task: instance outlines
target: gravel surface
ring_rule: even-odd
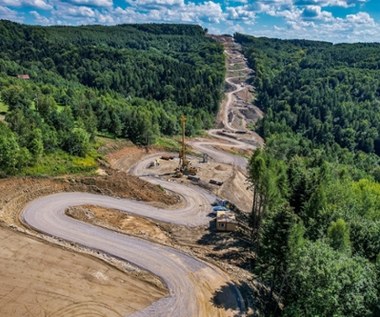
[[[181,316],[185,317],[194,316],[209,316],[209,311],[202,311],[197,290],[197,275],[206,273],[207,279],[229,282],[227,276],[221,271],[175,249],[129,236],[78,221],[65,215],[65,210],[71,206],[89,204],[122,210],[160,220],[180,224],[195,225],[204,224],[208,222],[206,207],[209,202],[207,195],[197,194],[195,190],[187,188],[181,188],[186,190],[186,197],[183,193],[188,203],[184,208],[177,210],[164,210],[139,202],[85,193],[63,193],[46,196],[35,200],[27,205],[22,214],[23,220],[36,230],[52,236],[79,244],[105,253],[132,263],[161,277],[169,290],[170,296],[160,300],[134,316]],[[228,292],[232,293],[228,296],[236,302],[234,306],[243,309],[241,295],[233,285]],[[219,312],[217,316],[228,316],[233,312]],[[177,190],[183,185],[167,183]],[[203,204],[204,208],[199,208],[199,203]]]

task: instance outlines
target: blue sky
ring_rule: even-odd
[[[229,33],[240,32],[260,36],[284,38],[301,38],[339,42],[380,42],[380,0],[224,0],[76,0],[0,0],[0,19],[6,19],[29,24],[51,25],[56,24],[74,25],[87,24],[101,24],[110,25],[124,23],[147,23],[154,22],[199,24],[208,29],[210,33]]]

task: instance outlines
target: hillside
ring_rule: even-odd
[[[246,37],[242,35],[237,35],[237,39],[244,45],[246,54],[257,73],[255,84],[258,90],[257,105],[267,113],[260,127],[260,132],[266,137],[279,132],[285,133],[292,132],[309,140],[316,146],[322,145],[332,153],[336,151],[336,147],[341,148],[344,152],[343,157],[349,151],[380,154],[380,44],[373,43],[343,44],[334,45],[330,43],[301,40],[286,41],[263,38]]]
[[[245,55],[256,73],[257,104],[266,114],[256,126],[256,130],[265,137],[266,147],[255,152],[250,161],[250,180],[255,189],[253,206],[250,221],[254,248],[257,253],[255,271],[270,290],[264,304],[267,316],[379,316],[380,246],[380,179],[379,175],[380,113],[380,44],[336,44],[299,40],[283,40],[252,37],[236,33],[235,38],[242,45]]]
[[[189,25],[124,25],[114,26],[50,27],[28,26],[0,20],[0,71],[0,107],[7,123],[0,126],[0,144],[2,155],[0,165],[5,173],[14,173],[22,167],[33,165],[47,154],[63,151],[72,155],[86,157],[97,133],[127,138],[138,144],[145,145],[153,143],[157,136],[177,134],[179,129],[178,118],[183,113],[188,116],[187,134],[192,135],[201,129],[211,127],[221,97],[224,77],[224,59],[222,46],[208,38],[201,27]]]

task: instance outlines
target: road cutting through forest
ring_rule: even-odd
[[[176,249],[119,233],[73,219],[65,214],[66,209],[73,206],[86,205],[93,205],[121,210],[126,212],[161,221],[180,225],[193,226],[205,225],[209,223],[210,204],[217,198],[203,189],[166,181],[153,177],[143,176],[144,179],[160,186],[181,196],[184,204],[181,208],[168,210],[154,207],[148,204],[136,201],[78,192],[70,193],[59,193],[39,198],[26,205],[22,213],[22,219],[29,226],[38,231],[56,238],[75,243],[90,248],[136,265],[160,277],[168,288],[169,295],[155,302],[150,306],[132,315],[133,317],[142,316],[181,316],[185,317],[194,316],[244,316],[245,312],[244,301],[238,289],[223,271]],[[217,145],[224,146],[228,140],[228,146],[249,149],[254,149],[252,145],[239,140],[220,135],[221,130],[210,130],[210,135],[222,141],[195,142],[190,143],[194,148],[211,156],[214,160],[235,165],[245,169],[247,163],[246,159],[224,152],[213,147]],[[228,124],[228,112],[234,100],[234,94],[245,88],[232,82],[233,76],[225,79],[231,86],[235,86],[235,90],[227,94],[227,101],[223,110],[227,114],[223,122],[224,130],[233,133],[237,130]],[[138,176],[152,158],[148,157],[133,167],[130,172]],[[223,298],[216,299],[203,285],[204,283],[223,294]],[[225,305],[216,305],[213,301],[225,301]]]

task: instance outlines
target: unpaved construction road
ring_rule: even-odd
[[[257,134],[247,129],[245,124],[240,124],[237,129],[232,124],[234,114],[232,110],[233,106],[236,106],[236,101],[239,93],[243,91],[247,92],[254,87],[244,82],[251,77],[252,70],[249,68],[245,59],[239,51],[238,45],[228,38],[225,38],[225,51],[228,61],[227,68],[227,72],[234,75],[226,78],[225,81],[233,90],[227,93],[225,102],[223,102],[218,116],[218,120],[217,124],[224,128],[220,129],[212,129],[207,132],[215,140],[199,140],[190,142],[191,146],[200,152],[205,153],[218,162],[232,165],[240,168],[246,174],[247,160],[243,157],[221,151],[215,147],[227,146],[230,148],[252,151],[256,149],[258,145],[262,146],[263,140]],[[248,100],[245,105],[249,105]]]
[[[132,263],[159,276],[167,286],[170,294],[132,316],[163,316],[190,317],[229,316],[244,315],[244,304],[240,293],[223,271],[192,257],[173,248],[157,244],[78,221],[65,215],[65,210],[70,207],[81,205],[93,205],[122,210],[135,214],[166,222],[191,226],[206,225],[210,220],[207,216],[210,211],[210,203],[216,198],[200,188],[192,188],[150,177],[144,177],[148,181],[159,185],[182,196],[185,206],[176,210],[159,209],[147,204],[130,200],[113,198],[105,196],[83,193],[61,193],[43,197],[33,201],[26,206],[22,214],[23,221],[36,230],[63,240],[67,240]],[[218,161],[230,163],[245,168],[246,160],[215,149],[205,142],[194,142],[193,146],[199,150],[207,153]],[[223,297],[222,301],[229,304],[222,307],[212,302],[212,295],[205,291],[206,287],[201,284],[206,284],[216,291],[222,289]],[[217,131],[210,131],[214,136],[223,139],[218,145],[225,145],[227,141],[235,143],[227,146],[246,147],[253,149],[252,145],[218,135]],[[233,95],[243,89],[232,82],[230,77],[227,81],[236,88],[228,97],[225,111],[227,112],[233,101]],[[139,170],[146,167],[148,161],[144,160],[132,169],[133,173],[139,175]],[[225,122],[225,127],[232,132],[236,131]]]
[[[212,196],[203,191],[199,192],[183,186],[179,193],[187,192],[184,196],[186,207],[176,210],[169,210],[159,209],[140,202],[84,193],[63,193],[42,197],[28,204],[23,211],[23,220],[35,230],[103,252],[132,263],[161,277],[169,289],[170,295],[156,302],[144,310],[132,316],[210,316],[210,307],[199,306],[199,297],[203,297],[197,283],[198,278],[206,278],[207,282],[222,287],[229,282],[228,277],[220,270],[210,266],[175,249],[122,234],[78,221],[65,215],[65,211],[68,207],[88,204],[123,210],[136,214],[163,221],[194,226],[208,223],[207,215]],[[243,302],[239,292],[231,283],[225,293],[230,293],[228,301],[236,301],[231,305],[244,312]],[[239,313],[216,308],[211,316],[227,316]],[[176,191],[182,186],[175,184]]]

